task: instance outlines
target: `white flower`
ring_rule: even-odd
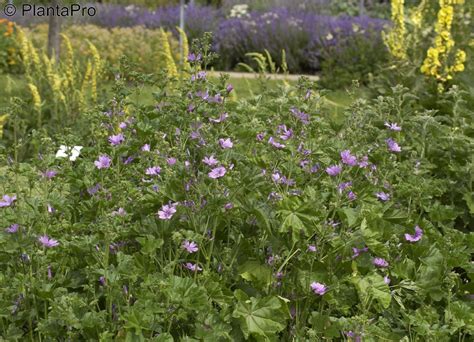
[[[69,158],[69,160],[74,161],[75,161],[80,154],[80,152],[83,147],[81,146],[75,146],[71,148],[67,146],[63,145],[61,145],[59,150],[57,152],[55,157],[58,158]]]

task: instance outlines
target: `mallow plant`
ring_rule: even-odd
[[[449,179],[435,178],[430,170],[431,148],[446,138],[441,126],[430,126],[430,113],[411,112],[409,91],[395,87],[392,93],[372,101],[359,100],[348,110],[342,126],[324,108],[322,95],[304,77],[295,86],[263,87],[256,97],[237,101],[231,99],[233,88],[225,76],[213,83],[201,67],[209,62],[207,52],[195,50],[189,57],[191,69],[183,79],[156,79],[155,106],[142,105],[129,96],[136,74],[125,70],[118,74],[110,103],[87,114],[91,134],[86,141],[77,133],[41,140],[41,154],[29,163],[15,163],[4,154],[0,171],[0,266],[0,332],[5,340],[245,341],[299,341],[338,340],[363,341],[469,340],[473,333],[472,294],[472,235],[456,229],[451,215],[459,209],[438,199],[449,190]]]

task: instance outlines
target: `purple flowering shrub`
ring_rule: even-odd
[[[420,120],[402,100],[403,91],[369,102],[360,100],[348,111],[345,123],[336,129],[313,84],[302,78],[295,87],[263,88],[259,95],[242,101],[231,101],[232,88],[225,77],[210,83],[200,65],[209,62],[206,52],[193,54],[190,74],[181,82],[162,79],[156,80],[155,106],[146,106],[128,96],[137,74],[122,69],[109,104],[90,116],[90,135],[87,141],[79,141],[79,133],[67,135],[57,142],[51,139],[41,147],[42,157],[25,164],[12,163],[0,169],[1,184],[0,235],[2,334],[6,339],[58,340],[67,336],[72,340],[179,340],[184,337],[214,341],[318,339],[410,339],[447,340],[473,334],[469,319],[472,266],[470,236],[455,229],[452,216],[443,216],[442,206],[434,204],[447,190],[449,182],[432,176],[429,170],[431,131],[418,137]],[[73,145],[74,158],[56,158]]]
[[[267,49],[277,64],[281,64],[281,51],[285,50],[289,70],[294,73],[313,73],[321,71],[327,74],[332,86],[349,83],[354,78],[368,79],[367,73],[375,71],[376,67],[386,61],[386,52],[380,33],[389,21],[365,16],[359,17],[343,15],[337,16],[322,14],[295,6],[276,7],[250,11],[247,15],[239,17],[231,17],[227,7],[218,9],[211,6],[196,6],[188,5],[185,10],[185,30],[190,41],[202,37],[205,32],[214,32],[214,40],[213,49],[222,57],[214,62],[214,68],[222,70],[233,70],[240,62],[247,62],[246,54],[250,52],[262,52]],[[132,55],[140,60],[141,53],[146,55],[139,64],[147,65],[146,61],[154,57],[146,52],[157,48],[155,43],[139,39],[144,51],[135,45],[141,45],[131,39],[126,46],[134,47],[124,51],[122,44],[125,38],[130,35],[154,35],[149,30],[164,28],[178,36],[176,29],[179,25],[180,11],[179,6],[158,7],[154,9],[134,6],[124,6],[109,4],[95,4],[98,13],[92,17],[83,17],[77,16],[64,20],[73,27],[68,29],[72,35],[80,37],[87,34],[93,26],[84,24],[91,24],[112,30],[119,35],[111,34],[96,28],[97,34],[92,37],[91,41],[104,41],[104,55],[110,55],[114,62],[122,54]],[[44,18],[17,15],[11,19],[23,26],[32,26],[45,21]],[[85,32],[81,32],[82,25],[86,28]]]

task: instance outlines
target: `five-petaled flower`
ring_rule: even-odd
[[[310,286],[314,293],[321,296],[325,294],[327,290],[327,286],[324,284],[317,282],[312,282],[310,285]]]
[[[233,143],[230,138],[225,139],[221,138],[219,140],[220,147],[224,149],[228,149],[233,147]]]
[[[8,195],[3,195],[2,200],[0,200],[0,207],[10,207],[17,198],[16,195],[11,196],[11,197]]]
[[[163,220],[170,220],[175,213],[176,213],[176,209],[177,203],[172,203],[174,204],[163,205],[160,211],[158,211],[158,217]]]
[[[182,245],[182,248],[186,250],[189,253],[193,253],[198,251],[198,245],[193,241],[191,241],[185,240]]]
[[[17,224],[12,224],[11,226],[5,229],[6,232],[12,234],[12,233],[16,233],[18,231],[19,227],[19,225]]]
[[[389,138],[385,140],[387,144],[388,149],[390,152],[394,152],[396,153],[401,152],[401,148],[396,141],[390,138]]]
[[[388,129],[395,131],[401,131],[402,128],[400,126],[399,127],[397,123],[393,123],[385,122],[384,126],[385,125]]]
[[[152,166],[154,167],[147,168],[145,173],[147,174],[145,175],[159,175],[161,171],[161,168],[158,166]]]
[[[417,225],[415,228],[415,234],[413,235],[406,233],[405,235],[405,239],[410,242],[416,242],[420,240],[422,238],[423,234],[423,230]]]
[[[120,133],[121,134],[115,135],[113,135],[108,138],[108,142],[109,141],[111,145],[116,146],[120,144],[125,140],[124,135]]]
[[[97,168],[99,169],[103,169],[108,168],[111,166],[111,162],[112,162],[109,156],[105,155],[101,155],[94,163]]]
[[[376,197],[380,200],[385,202],[386,201],[390,200],[390,194],[383,192],[377,192],[376,195]]]
[[[198,271],[202,271],[202,268],[195,264],[189,262],[185,264],[184,267],[194,272]]]
[[[215,156],[211,155],[212,156],[208,157],[207,156],[201,161],[205,164],[209,166],[212,166],[218,164],[218,160],[213,157]]]
[[[226,168],[222,166],[220,166],[211,170],[208,174],[209,177],[215,179],[223,177],[226,173]]]
[[[50,248],[55,247],[59,245],[59,243],[57,240],[50,238],[46,235],[45,235],[38,237],[38,241],[45,247]]]
[[[373,264],[378,267],[383,268],[385,268],[389,266],[389,264],[386,260],[382,258],[377,257],[373,259]]]
[[[42,176],[47,179],[49,180],[53,178],[57,175],[57,171],[53,170],[46,170],[46,171],[42,173]]]
[[[355,166],[357,164],[357,160],[356,156],[352,155],[350,151],[351,150],[345,150],[340,153],[341,159],[343,163],[351,166]]]
[[[326,168],[326,170],[327,174],[331,176],[335,176],[339,174],[342,170],[343,169],[339,166],[337,165],[333,165]]]

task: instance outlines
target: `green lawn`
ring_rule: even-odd
[[[6,111],[11,96],[16,96],[20,97],[25,96],[23,92],[27,85],[24,77],[17,75],[0,75],[0,114]],[[325,106],[333,115],[340,116],[345,108],[351,104],[354,99],[344,90],[336,90],[327,92]],[[245,98],[258,93],[260,88],[259,80],[251,78],[232,78],[228,81],[234,86],[235,94],[236,98]],[[134,95],[141,103],[148,104],[153,104],[153,98],[152,94],[153,90],[151,87],[144,87]],[[275,87],[284,81],[279,80],[268,80],[268,87]],[[356,96],[365,97],[365,93],[363,89]],[[289,81],[290,84],[294,84],[296,81]],[[107,85],[106,88],[111,89]]]

